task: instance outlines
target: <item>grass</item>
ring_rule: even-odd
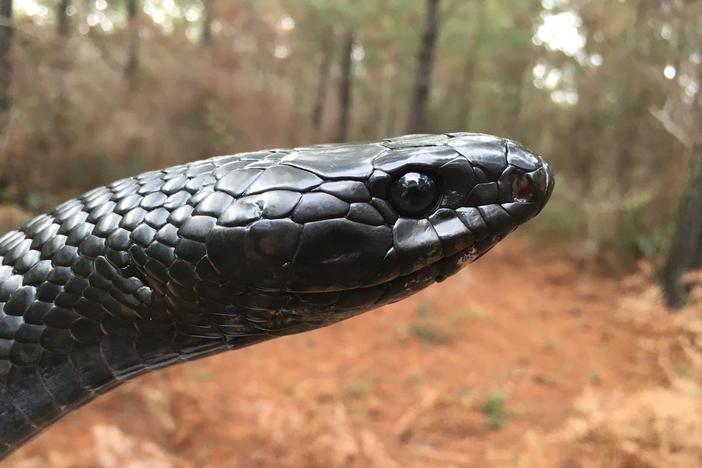
[[[589,373],[588,378],[589,382],[593,385],[598,386],[602,383],[602,378],[600,373],[599,372],[595,370],[591,370]]]
[[[454,335],[445,329],[454,327],[457,321],[464,320],[492,320],[493,316],[488,312],[473,306],[468,306],[462,307],[448,314],[438,314],[433,300],[425,299],[417,305],[415,311],[417,318],[416,322],[410,326],[409,331],[416,339],[423,343],[433,345],[440,345],[449,343],[454,339]]]
[[[436,305],[430,300],[423,300],[418,304],[416,309],[417,321],[410,326],[410,333],[421,342],[430,345],[439,345],[448,343],[453,339],[452,335],[442,329],[438,324],[439,318],[434,309]]]
[[[420,372],[411,372],[406,378],[406,382],[413,387],[420,387],[426,383],[427,377],[424,373]]]
[[[453,337],[448,333],[443,331],[431,323],[424,322],[412,325],[411,332],[420,342],[432,345],[437,345],[449,343]]]
[[[559,346],[559,340],[554,337],[548,337],[545,342],[544,344],[544,348],[547,352],[554,353],[558,350]]]
[[[350,382],[344,387],[343,392],[343,396],[345,399],[354,400],[361,399],[366,397],[370,394],[374,387],[373,379],[368,379],[364,380],[360,380],[355,382]]]
[[[490,313],[475,307],[464,307],[455,311],[453,315],[456,319],[462,320],[463,319],[469,319],[488,320],[493,318]]]
[[[508,416],[505,406],[507,398],[507,393],[501,389],[491,392],[486,401],[481,405],[480,409],[482,413],[486,418],[486,423],[489,429],[493,431],[496,431],[502,428],[505,423]]]
[[[678,362],[674,367],[674,371],[677,377],[683,378],[687,377],[690,373],[691,368],[690,363],[686,362]]]
[[[435,305],[432,300],[428,299],[423,299],[425,300],[420,301],[415,310],[416,314],[420,319],[427,320],[432,318],[432,313],[435,312]]]
[[[192,366],[188,368],[188,377],[196,382],[207,382],[212,381],[215,377],[211,369],[205,366]]]

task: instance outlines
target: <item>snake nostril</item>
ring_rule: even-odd
[[[535,194],[536,186],[532,178],[527,174],[520,171],[516,171],[512,173],[511,179],[512,195],[515,202],[526,202],[531,201]]]

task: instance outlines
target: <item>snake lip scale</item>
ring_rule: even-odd
[[[447,277],[484,254],[518,226],[540,213],[550,196],[555,181],[549,165],[532,151],[507,139],[473,132],[430,135],[409,135],[366,144],[333,144],[252,152],[218,157],[145,173],[92,190],[0,237],[0,458],[62,416],[130,378],[164,366],[335,323],[381,305],[394,302]]]

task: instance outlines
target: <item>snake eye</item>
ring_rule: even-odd
[[[512,172],[511,182],[512,184],[512,194],[515,202],[529,202],[533,197],[536,191],[536,187],[533,180],[529,175],[519,171]]]
[[[431,177],[425,174],[414,172],[408,172],[393,182],[390,191],[390,199],[396,210],[402,215],[412,217],[419,217],[435,206],[438,198],[438,192],[437,185]]]

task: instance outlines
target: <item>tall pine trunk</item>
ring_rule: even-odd
[[[325,39],[322,45],[322,59],[319,66],[318,77],[315,99],[312,112],[311,124],[313,132],[315,138],[319,137],[324,115],[324,111],[333,56],[333,34],[331,29],[328,29],[325,34]]]
[[[414,90],[411,97],[407,126],[410,133],[422,132],[427,130],[427,111],[429,96],[431,88],[431,77],[433,69],[434,59],[439,28],[439,20],[440,0],[427,0],[425,22],[417,60]]]
[[[11,88],[12,84],[13,66],[11,55],[11,51],[13,39],[13,4],[12,0],[0,0],[0,17],[3,21],[0,24],[0,133],[4,133],[9,122],[12,104]]]
[[[203,5],[204,9],[202,23],[201,37],[201,41],[202,45],[207,47],[212,45],[212,27],[211,29],[212,21],[212,4],[215,0],[203,0]]]
[[[385,124],[385,129],[384,134],[388,137],[392,137],[397,136],[398,132],[397,128],[399,127],[398,122],[398,114],[397,103],[391,103],[387,114],[387,118]]]
[[[69,98],[70,94],[70,89],[66,82],[64,75],[70,68],[71,60],[73,56],[67,46],[71,25],[68,13],[71,5],[71,0],[58,0],[56,7],[56,32],[59,38],[56,42],[58,47],[56,49],[56,71],[59,77],[56,81],[58,89],[58,93],[55,99],[57,104],[53,107],[54,111],[51,117],[54,136],[61,148],[70,148],[73,141],[70,130],[70,111],[71,103]]]
[[[471,42],[467,53],[465,59],[460,87],[460,99],[457,116],[458,130],[471,128],[471,116],[473,104],[473,91],[478,65],[479,48],[482,38],[485,22],[486,0],[476,0],[476,7],[474,25],[474,33],[470,39]]]
[[[131,84],[135,81],[139,66],[139,29],[138,20],[139,0],[127,0],[127,23],[128,43],[127,58],[124,70],[125,77]]]
[[[689,176],[686,189],[680,204],[673,241],[664,267],[661,273],[661,281],[664,294],[668,306],[672,308],[680,308],[686,303],[689,287],[682,282],[682,275],[694,267],[702,248],[702,185],[702,143],[693,147],[690,162]]]
[[[355,40],[354,30],[349,30],[346,34],[344,41],[341,60],[341,71],[339,89],[339,115],[335,137],[336,141],[341,142],[347,141],[349,134],[352,98],[353,48]]]
[[[691,127],[685,138],[676,137],[680,142],[684,144],[690,157],[687,186],[681,200],[675,227],[675,232],[670,250],[660,277],[665,300],[670,308],[679,308],[684,306],[688,298],[689,286],[682,281],[682,275],[692,269],[702,268],[702,132],[698,124]],[[691,100],[692,104],[684,113],[691,116],[696,123],[702,121],[702,88],[698,88]],[[702,65],[697,64],[697,83],[702,81]],[[698,53],[702,52],[699,48]]]
[[[467,129],[471,128],[471,114],[473,106],[473,88],[477,67],[474,54],[469,54],[465,59],[461,81],[459,97],[460,97],[456,120],[458,126],[456,130]]]
[[[56,11],[56,16],[57,34],[61,37],[67,37],[70,32],[70,20],[68,14],[68,10],[71,4],[71,0],[59,0],[57,4]]]

